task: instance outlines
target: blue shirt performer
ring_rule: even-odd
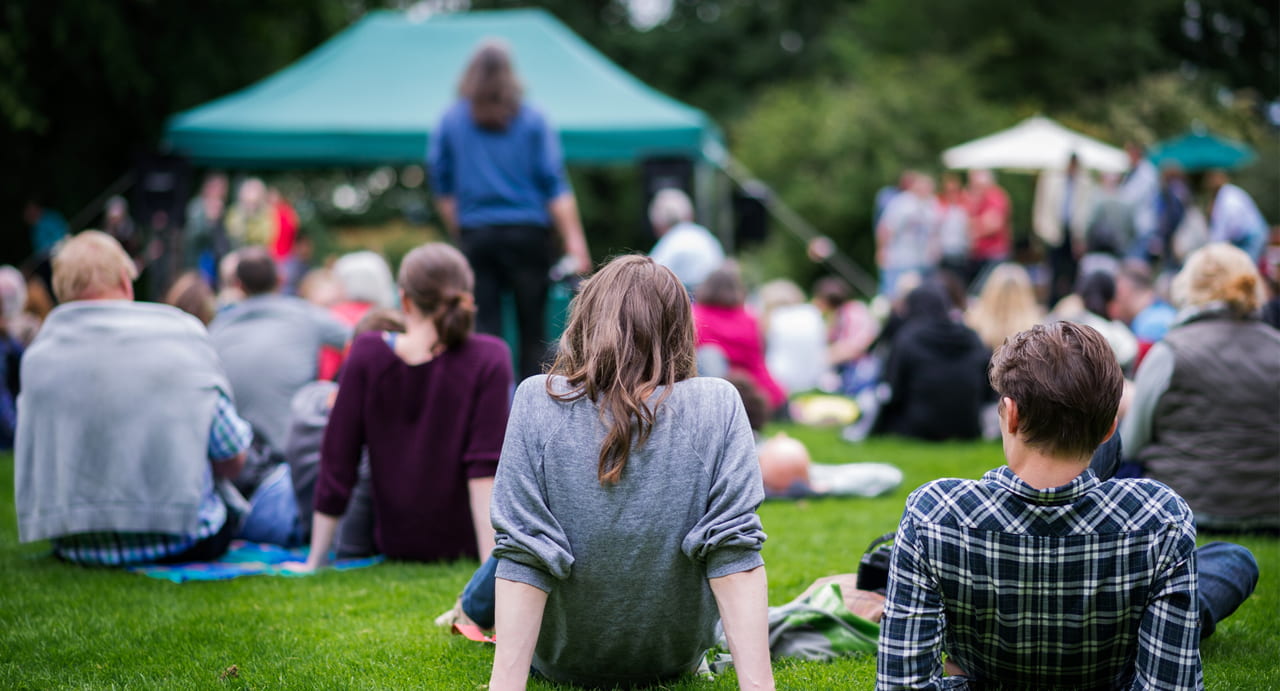
[[[445,112],[430,140],[428,166],[438,212],[448,230],[470,262],[476,276],[477,331],[501,336],[502,325],[501,298],[504,291],[513,294],[519,331],[518,346],[521,378],[539,373],[545,353],[544,315],[552,265],[559,253],[551,231],[555,229],[576,273],[590,270],[590,260],[575,200],[564,171],[557,133],[540,111],[522,100],[521,87],[515,76],[508,49],[500,43],[486,42],[475,52],[461,80],[458,100]]]

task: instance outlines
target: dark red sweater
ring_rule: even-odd
[[[355,339],[341,376],[339,392],[324,436],[314,502],[316,511],[337,516],[345,512],[356,478],[362,447],[368,447],[371,467],[375,543],[383,554],[396,559],[431,561],[478,556],[466,481],[495,474],[505,433],[513,384],[511,356],[504,342],[489,335],[475,335],[426,363],[410,366],[400,359],[377,333],[366,333]]]

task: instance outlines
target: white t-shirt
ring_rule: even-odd
[[[670,269],[687,288],[692,290],[704,281],[707,276],[724,262],[725,256],[721,244],[705,227],[686,221],[669,229],[654,246],[649,255],[656,262]]]

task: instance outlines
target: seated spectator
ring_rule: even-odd
[[[1077,281],[1074,293],[1067,296],[1056,305],[1049,319],[1074,321],[1091,327],[1101,333],[1110,345],[1122,369],[1129,369],[1138,355],[1138,341],[1124,323],[1111,317],[1116,291],[1116,281],[1112,274],[1104,271],[1096,271],[1085,274]]]
[[[329,307],[331,313],[338,321],[353,327],[373,308],[396,308],[397,302],[394,279],[386,262],[380,254],[370,251],[361,251],[344,255],[335,262],[332,272],[342,290],[342,298]],[[320,355],[319,379],[335,379],[345,354],[342,350],[326,347]]]
[[[20,391],[20,363],[25,347],[15,336],[15,331],[21,328],[24,321],[24,307],[27,293],[26,284],[20,272],[14,266],[0,266],[0,449],[12,449],[16,424],[16,398]]]
[[[496,691],[524,688],[531,669],[554,682],[608,688],[658,683],[692,675],[715,640],[715,622],[719,613],[742,689],[774,689],[768,649],[766,573],[759,551],[765,538],[756,510],[764,495],[748,421],[736,391],[724,380],[695,377],[692,319],[686,293],[673,273],[645,257],[627,255],[611,262],[587,281],[573,304],[560,353],[549,375],[527,379],[517,391],[494,492],[492,522],[498,536],[494,556],[473,580],[495,577],[497,645],[489,688]]]
[[[698,286],[725,261],[724,251],[718,239],[706,228],[694,222],[694,208],[687,194],[676,188],[665,188],[657,192],[650,204],[648,214],[654,233],[659,239],[648,255],[658,263],[673,271],[691,295],[696,294]]]
[[[487,557],[494,543],[489,524],[489,500],[506,424],[513,377],[510,351],[499,338],[474,333],[474,275],[462,254],[447,244],[434,243],[415,248],[400,264],[399,283],[405,315],[405,333],[368,332],[354,340],[324,436],[314,500],[310,556],[303,569],[315,569],[325,563],[357,482],[362,453],[367,448],[374,520],[373,531],[376,550],[394,559],[429,561]]]
[[[315,306],[330,310],[344,298],[344,293],[342,285],[331,269],[324,267],[307,269],[298,282],[296,296]]]
[[[987,277],[976,300],[971,306],[965,318],[967,325],[977,333],[985,346],[993,350],[1001,345],[1008,337],[1037,325],[1044,319],[1044,312],[1037,301],[1034,288],[1027,270],[1017,263],[1002,263],[994,267]]]
[[[907,295],[904,320],[893,335],[882,381],[889,387],[888,398],[880,410],[873,426],[873,433],[901,435],[931,441],[978,438],[981,434],[980,414],[984,403],[991,395],[984,376],[989,352],[972,330],[950,319],[948,299],[940,286],[929,281]]]
[[[218,284],[219,288],[216,298],[217,309],[220,311],[244,299],[245,295],[239,286],[236,275],[239,258],[239,251],[232,251],[223,255],[218,264]]]
[[[194,316],[198,319],[207,327],[212,321],[216,313],[215,296],[205,279],[197,270],[190,270],[180,275],[165,295],[163,302]]]
[[[830,376],[830,369],[827,365],[827,328],[819,309],[806,301],[804,294],[796,284],[788,280],[780,279],[763,284],[759,292],[761,307],[761,328],[765,338],[766,368],[789,395],[820,388]]]
[[[314,492],[319,471],[323,436],[338,392],[338,383],[328,380],[318,380],[301,388],[292,400],[290,427],[283,454],[290,471],[299,521],[300,539],[305,542],[311,540]],[[366,556],[377,552],[373,539],[372,506],[367,450],[360,460],[357,483],[353,489],[351,499],[336,532],[333,550],[339,558]],[[370,332],[405,333],[404,314],[390,309],[378,308],[370,311],[355,326],[355,336]]]
[[[237,415],[230,398],[230,388],[208,334],[195,319],[170,306],[133,302],[134,263],[115,240],[99,231],[86,231],[68,240],[53,260],[53,291],[62,304],[53,310],[24,358],[15,457],[16,494],[20,539],[24,542],[50,538],[57,556],[76,563],[110,565],[213,559],[225,551],[237,526],[215,489],[214,477],[232,477],[238,473],[251,439],[251,427]]]
[[[213,343],[224,364],[234,392],[237,408],[270,450],[279,451],[283,449],[288,423],[291,399],[298,389],[316,378],[318,356],[322,345],[344,346],[351,330],[323,311],[299,298],[278,294],[279,282],[276,264],[264,247],[248,247],[239,251],[235,274],[236,284],[246,297],[219,313],[209,327]]]
[[[880,332],[880,325],[865,304],[852,298],[851,291],[846,282],[834,276],[829,276],[816,281],[813,293],[813,304],[820,310],[827,322],[827,348],[826,361],[835,368],[840,377],[840,391],[848,395],[854,395],[875,382],[879,375],[879,362],[868,352]]]
[[[1133,404],[1122,425],[1126,456],[1138,462],[1144,475],[1163,482],[1187,500],[1201,529],[1245,529],[1280,530],[1280,359],[1280,333],[1256,318],[1261,299],[1261,280],[1247,253],[1224,243],[1210,244],[1192,254],[1174,281],[1173,294],[1180,316],[1163,340],[1153,345],[1137,374]]]
[[[1115,298],[1111,305],[1111,317],[1128,325],[1138,342],[1139,351],[1135,367],[1154,343],[1162,339],[1175,319],[1177,311],[1157,295],[1149,266],[1144,262],[1140,260],[1126,263],[1115,278]]]
[[[1091,327],[1058,321],[1014,336],[992,356],[990,380],[1000,399],[1000,420],[1007,465],[988,472],[981,480],[944,479],[928,483],[909,495],[891,556],[888,588],[879,641],[877,689],[978,688],[1203,689],[1198,641],[1247,597],[1257,576],[1256,563],[1246,549],[1218,542],[1196,550],[1194,522],[1185,501],[1163,484],[1144,480],[1100,480],[1088,466],[1095,448],[1114,432],[1123,378],[1106,341]],[[1251,572],[1235,578],[1229,571],[1239,564]],[[943,646],[952,676],[944,678]]]
[[[745,307],[746,290],[736,263],[726,262],[710,274],[699,287],[693,308],[693,315],[700,358],[705,358],[705,349],[711,349],[725,360],[724,372],[707,371],[702,374],[724,377],[729,372],[742,372],[751,378],[767,397],[771,411],[777,411],[787,399],[787,393],[773,378],[766,366],[763,339],[755,317]]]

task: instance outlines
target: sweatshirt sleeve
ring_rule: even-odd
[[[466,447],[463,458],[468,479],[493,477],[497,469],[508,423],[513,374],[509,351],[504,347],[496,351],[478,381],[474,412],[469,417]]]
[[[363,407],[367,379],[366,354],[371,341],[358,338],[342,372],[338,393],[325,430],[321,447],[320,469],[316,484],[313,506],[316,511],[332,516],[344,515],[357,477],[358,466],[365,441]]]
[[[547,405],[553,405],[544,389],[545,377],[539,376],[525,380],[516,393],[498,467],[491,503],[491,521],[497,537],[493,556],[499,559],[497,577],[527,584],[549,593],[555,582],[569,577],[574,560],[566,534],[547,504],[541,444],[537,432],[548,424]]]
[[[756,511],[764,497],[763,485],[754,441],[741,400],[733,388],[727,384],[720,389],[719,409],[729,411],[721,443],[711,469],[712,476],[706,512],[684,538],[681,548],[690,559],[705,563],[707,578],[716,578],[756,568],[764,563],[760,551],[766,537]]]

